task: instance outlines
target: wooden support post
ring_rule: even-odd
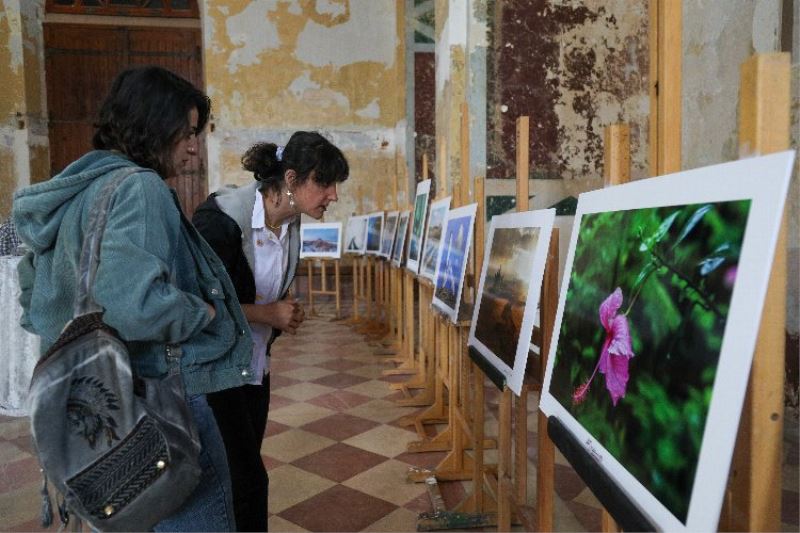
[[[786,219],[784,215],[778,240],[744,405],[732,465],[729,489],[720,520],[720,529],[730,531],[778,531],[781,526],[781,462],[782,450],[787,267],[786,262]],[[763,155],[787,149],[789,145],[790,97],[790,59],[788,53],[756,54],[742,65],[739,113],[739,142],[740,156]]]
[[[547,434],[547,416],[539,410],[537,418],[537,440],[538,444],[537,467],[537,486],[536,531],[553,531],[555,446]],[[552,228],[548,254],[548,259],[543,278],[540,305],[540,325],[542,333],[540,364],[538,371],[539,376],[542,381],[546,372],[558,305],[559,247],[559,228]]]
[[[650,145],[649,154],[651,175],[660,175],[679,171],[681,167],[681,119],[682,53],[682,0],[650,0],[649,14],[650,82]]]
[[[604,134],[604,186],[608,187],[626,183],[630,181],[629,127],[623,123],[605,127]],[[601,517],[602,531],[609,533],[619,531],[618,527],[609,513],[604,508]]]
[[[518,212],[524,212],[529,210],[529,175],[530,171],[529,164],[529,137],[530,133],[528,116],[520,116],[516,122],[516,143],[517,148],[516,153],[516,204]]]
[[[338,259],[318,258],[319,259],[308,258],[307,261],[309,313],[312,316],[316,315],[314,307],[314,295],[330,295],[335,297],[336,309],[336,319],[341,319],[340,294],[341,290],[340,281],[340,267]],[[334,266],[334,287],[332,290],[328,288],[328,273],[326,268],[327,262],[332,262]],[[315,263],[320,262],[320,289],[316,289],[313,282],[315,270]]]
[[[604,166],[603,171],[604,183],[604,187],[608,187],[615,184],[630,182],[631,171],[630,156],[630,127],[626,124],[613,124],[605,128],[604,133]]]

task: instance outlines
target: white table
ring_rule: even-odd
[[[19,325],[22,310],[18,302],[20,291],[17,274],[17,266],[22,258],[15,256],[0,256],[0,415],[9,416],[27,416],[26,399],[33,369],[39,356],[39,338],[22,329]]]

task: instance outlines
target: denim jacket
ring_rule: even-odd
[[[242,385],[248,376],[252,342],[248,326],[224,267],[213,251],[182,214],[176,196],[156,173],[146,168],[123,180],[113,197],[100,250],[100,260],[92,293],[96,302],[104,308],[104,321],[116,329],[127,343],[135,373],[153,378],[167,373],[166,345],[178,343],[182,346],[181,370],[188,394],[202,394]],[[43,353],[50,347],[73,314],[80,251],[89,211],[97,193],[107,180],[134,164],[119,154],[93,150],[48,181],[15,192],[13,216],[20,237],[31,251],[19,266],[23,327],[41,336]],[[214,305],[216,313],[212,321],[206,303]]]

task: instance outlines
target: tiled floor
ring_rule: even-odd
[[[382,377],[382,370],[389,367],[384,357],[374,355],[375,349],[345,323],[319,317],[308,319],[297,336],[282,336],[274,347],[270,420],[261,453],[270,472],[269,521],[270,531],[415,531],[418,514],[432,509],[424,484],[407,483],[405,479],[409,467],[434,467],[444,456],[444,452],[406,454],[406,444],[417,439],[417,434],[397,424],[400,417],[417,412],[414,408],[398,407],[392,400],[399,395],[388,387],[389,378]],[[0,418],[0,531],[39,531],[40,479],[30,444],[26,419]],[[600,531],[600,511],[597,501],[565,461],[558,456],[556,464],[555,530],[560,531]],[[797,419],[788,421],[784,451],[783,531],[798,531],[798,472]],[[471,491],[469,482],[440,482],[446,506],[451,509]],[[487,386],[487,435],[496,427],[497,395]],[[535,457],[535,432],[529,432],[529,456]],[[534,429],[535,417],[530,417],[530,429]]]

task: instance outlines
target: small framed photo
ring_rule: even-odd
[[[438,257],[445,217],[450,207],[451,197],[448,196],[440,200],[435,201],[431,203],[429,213],[427,227],[425,234],[423,250],[419,273],[420,276],[433,281],[436,271],[436,262]]]
[[[446,314],[455,324],[457,320],[463,286],[463,282],[472,238],[472,233],[477,207],[474,203],[448,211],[445,220],[443,235],[443,241],[440,249],[435,278],[435,287],[433,297],[433,305]]]
[[[300,258],[333,258],[337,259],[341,257],[341,239],[342,223],[337,222],[335,223],[317,223],[301,224],[300,229],[300,237],[301,243],[300,254]]]
[[[557,417],[659,531],[716,531],[725,490],[793,163],[793,152],[784,152],[662,176],[583,194],[578,201],[552,339],[540,408],[548,415]]]
[[[382,231],[383,229],[384,214],[382,210],[378,212],[372,213],[367,216],[367,228],[366,251],[366,255],[379,255],[380,251]]]
[[[392,264],[397,267],[401,267],[406,238],[408,231],[409,211],[407,210],[400,213],[399,220],[392,252]]]
[[[468,342],[497,370],[503,375],[509,387],[515,394],[520,395],[530,348],[530,341],[535,323],[550,238],[555,216],[555,209],[548,209],[494,216],[490,224],[479,285]]]
[[[348,220],[345,235],[345,252],[350,254],[363,255],[366,249],[367,231],[367,216],[362,215],[358,216],[351,216]]]
[[[394,243],[399,213],[398,211],[391,211],[386,214],[382,235],[379,255],[387,260],[391,257],[392,249]]]
[[[422,249],[422,241],[428,207],[428,202],[430,190],[431,180],[426,180],[417,184],[413,216],[411,223],[411,231],[409,239],[409,245],[406,263],[406,267],[414,273],[418,274],[421,253]]]

